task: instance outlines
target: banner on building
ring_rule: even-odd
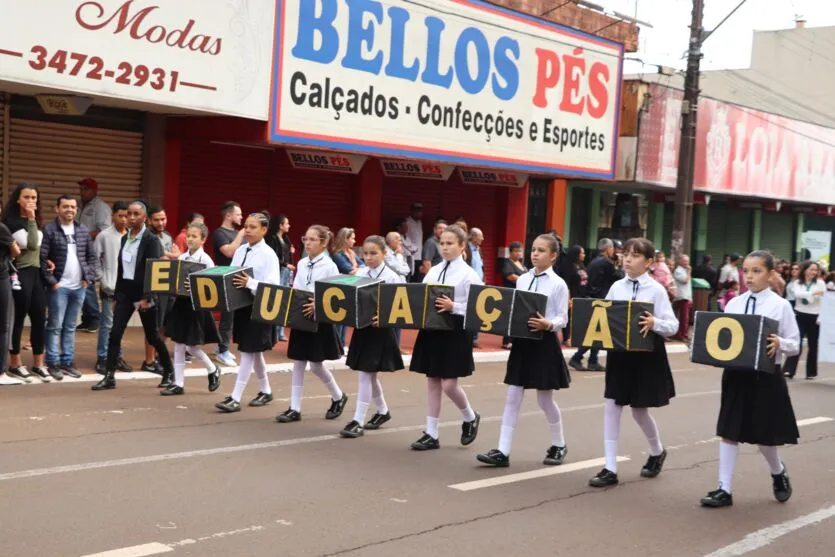
[[[832,231],[807,231],[802,234],[801,245],[804,252],[801,259],[809,259],[820,262],[827,270],[830,269],[830,260]]]
[[[270,125],[271,141],[401,158],[429,159],[455,165],[499,167],[522,171],[611,179],[614,173],[620,99],[623,45],[482,0],[452,0],[445,2],[416,2],[409,0],[367,0],[359,3],[346,0],[279,0],[277,4]]]
[[[286,151],[292,166],[298,169],[307,169],[318,170],[348,174],[358,174],[362,168],[368,157],[359,155],[318,151],[298,150],[287,149]]]
[[[519,188],[524,187],[528,179],[528,175],[513,172],[489,170],[490,169],[465,169],[459,168],[458,173],[462,183],[467,185],[488,186],[501,186]]]
[[[381,159],[380,162],[383,172],[386,177],[402,178],[415,178],[442,181],[447,181],[454,170],[454,166],[450,165],[427,162],[387,159]]]

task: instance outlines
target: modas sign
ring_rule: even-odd
[[[767,356],[767,340],[769,335],[778,333],[779,323],[775,320],[763,316],[700,311],[695,313],[694,332],[692,345],[691,362],[729,369],[767,372],[772,374],[775,370],[775,361]]]
[[[453,286],[413,283],[415,284],[380,284],[379,289],[378,314],[380,327],[391,328],[415,329],[452,330],[456,327],[454,320],[449,312],[439,313],[435,306],[435,302],[439,296],[446,296],[454,300],[454,290]]]
[[[318,328],[318,323],[304,315],[302,309],[304,304],[308,303],[312,296],[310,292],[269,283],[261,282],[257,288],[252,309],[252,320],[302,331],[315,332]]]
[[[242,272],[253,277],[252,268],[230,267],[216,267],[192,274],[190,278],[191,286],[191,296],[193,307],[198,310],[202,310],[232,312],[238,309],[252,305],[253,299],[251,291],[247,288],[237,288],[233,283],[233,277]]]
[[[190,274],[202,271],[206,266],[201,263],[176,259],[172,260],[166,259],[151,259],[147,261],[144,282],[144,291],[154,294],[189,296],[190,292],[186,285]]]
[[[595,299],[575,298],[572,302],[571,335],[572,346],[615,351],[650,351],[654,349],[655,333],[650,332],[645,336],[641,334],[639,322],[641,314],[654,312],[654,304],[636,301],[615,301]]]
[[[469,292],[464,326],[468,330],[517,338],[542,339],[543,331],[531,331],[528,325],[528,320],[538,314],[544,315],[546,310],[547,298],[544,294],[509,288],[480,285],[472,285]]]

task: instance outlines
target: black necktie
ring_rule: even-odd
[[[439,279],[439,283],[443,284],[445,280],[447,272],[448,269],[450,265],[450,261],[446,261],[446,262],[440,274]]]
[[[320,259],[315,259],[317,260],[310,260],[308,263],[308,274],[306,280],[306,286],[308,286],[312,283],[313,275],[313,269],[315,265]]]
[[[640,284],[638,280],[629,279],[632,284],[632,299],[633,301],[637,299]]]
[[[749,306],[751,310],[750,314],[755,316],[756,312],[756,304],[757,300],[752,294],[746,302],[745,314],[749,314]]]
[[[538,292],[538,279],[546,274],[547,273],[541,273],[539,274],[534,274],[533,278],[529,287],[527,291],[534,290],[534,292]]]
[[[248,256],[251,251],[252,251],[252,247],[247,247],[246,250],[245,255],[241,264],[241,266],[242,268],[245,264]]]

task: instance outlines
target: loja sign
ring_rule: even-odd
[[[39,0],[35,2],[18,2],[13,9],[4,10],[0,23],[0,80],[15,82],[96,96],[104,96],[164,106],[240,116],[266,120],[270,73],[269,62],[274,2],[270,0],[235,2],[228,0],[201,0],[199,10],[194,3],[151,0]]]
[[[801,122],[703,97],[699,104],[694,187],[702,191],[775,199],[809,202],[828,205],[835,205],[835,130]],[[641,123],[636,181],[671,187],[676,186],[682,97],[682,91],[657,85],[650,85],[651,106]]]

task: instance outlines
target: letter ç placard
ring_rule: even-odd
[[[434,306],[437,296],[444,295],[454,299],[454,287],[442,285],[430,285],[418,283],[408,284],[380,284],[378,306],[379,326],[385,328],[454,330],[454,321],[450,313],[438,313]]]
[[[186,287],[186,280],[190,274],[203,270],[206,266],[201,263],[176,259],[172,260],[166,259],[148,259],[146,266],[144,291],[156,294],[173,295],[186,297],[190,295]]]
[[[257,287],[252,308],[252,320],[314,333],[318,328],[318,323],[312,319],[306,317],[303,313],[302,306],[307,303],[312,296],[310,292],[285,286],[262,282]]]
[[[510,288],[474,284],[470,287],[465,318],[465,328],[468,330],[517,338],[542,339],[543,331],[531,331],[528,326],[528,319],[539,313],[544,315],[548,297],[543,294]]]
[[[315,295],[315,311],[316,321],[351,326],[359,329],[370,326],[376,311],[379,280],[351,275],[339,275],[316,282],[314,287]]]
[[[191,289],[191,296],[193,307],[198,310],[215,310],[229,312],[252,305],[254,296],[248,288],[236,288],[232,281],[234,275],[242,271],[250,276],[253,276],[252,268],[247,268],[223,266],[204,270],[190,275]]]
[[[641,333],[639,322],[641,314],[654,311],[654,304],[640,301],[616,301],[582,298],[572,299],[571,309],[572,313],[570,334],[572,346],[617,351],[650,351],[654,350],[655,333],[649,332],[645,338]]]
[[[775,361],[767,356],[767,339],[769,335],[778,333],[779,323],[775,320],[759,315],[732,314],[717,312],[697,311],[695,317],[691,356],[691,362],[729,369],[775,373]]]

